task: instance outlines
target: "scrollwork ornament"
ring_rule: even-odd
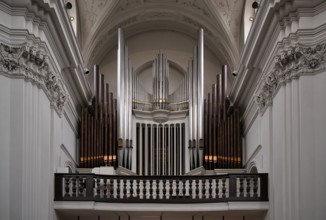
[[[58,78],[58,75],[50,68],[48,56],[46,55],[45,51],[36,47],[37,46],[26,45],[19,47],[13,47],[0,43],[0,69],[7,74],[18,77],[22,77],[30,81],[40,87],[44,89],[50,100],[53,107],[57,110],[59,114],[62,114],[64,106],[67,100],[67,94],[64,89]]]
[[[272,71],[265,75],[260,86],[259,91],[255,96],[255,101],[259,108],[262,113],[265,110],[267,106],[271,104],[274,96],[279,87],[285,84],[293,79],[300,77],[300,75],[310,73],[308,74],[313,74],[314,72],[319,71],[326,68],[325,58],[326,54],[326,43],[322,43],[324,44],[319,44],[313,47],[305,47],[298,45],[290,46],[284,50],[280,51],[274,58],[274,67]]]

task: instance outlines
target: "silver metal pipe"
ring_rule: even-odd
[[[161,173],[162,171],[161,175],[165,176],[163,175],[166,175],[165,170],[166,161],[165,158],[166,154],[165,156],[165,129],[163,124],[162,127],[162,131],[161,133],[162,137],[161,135],[162,143],[161,142],[162,150],[162,157],[161,155],[162,161],[162,169]]]
[[[189,108],[189,143],[190,161],[190,168],[194,167],[193,165],[194,161],[192,159],[192,153],[193,149],[192,149],[193,131],[193,99],[192,101],[193,95],[193,81],[192,83],[193,77],[193,70],[192,72],[193,63],[192,59],[188,61],[188,90],[189,98],[188,96],[189,102],[188,104]]]
[[[204,32],[202,28],[199,31],[198,53],[198,139],[203,139],[203,113],[204,93]]]
[[[118,49],[117,54],[118,52],[117,61],[117,66],[118,70],[117,73],[117,119],[118,123],[117,124],[118,129],[117,130],[117,137],[119,141],[119,143],[123,145],[124,135],[123,129],[124,125],[124,115],[122,110],[125,108],[123,108],[124,102],[124,90],[123,86],[124,78],[124,45],[123,32],[121,28],[119,28],[118,31]],[[119,146],[118,153],[118,157],[119,157],[118,161],[120,166],[122,166],[123,151],[122,146]]]
[[[197,94],[198,96],[197,90],[198,92],[198,84],[197,65],[197,61],[198,63],[197,56],[197,47],[194,48],[193,63],[193,140],[194,146],[193,144],[194,150],[193,154],[194,156],[194,164],[196,169],[197,167],[197,157],[198,147],[197,142],[198,144],[197,127],[198,120],[197,122],[197,116],[198,106],[197,108],[198,103]]]
[[[130,60],[129,63],[129,81],[128,79],[129,84],[128,109],[128,122],[129,144],[129,169],[132,169],[132,148],[133,150],[132,141],[132,94],[133,88],[132,84],[133,80],[132,81],[133,75],[133,70],[132,65]]]
[[[160,91],[159,95],[160,93],[159,98],[159,100],[160,102],[163,96],[162,80],[163,78],[163,65],[162,60],[163,62],[162,55],[163,57],[162,51],[160,51],[159,56],[159,93]],[[161,102],[158,103],[160,103],[159,107],[160,105],[160,109],[162,109]]]
[[[227,65],[223,65],[222,69],[224,81],[222,82],[224,87],[223,90],[224,90],[223,93],[224,94],[223,101],[224,102],[223,105],[223,110],[224,118],[226,119],[227,108],[226,104],[227,104],[226,102],[227,98],[226,100],[227,96],[227,76],[228,78],[227,73]]]
[[[166,94],[167,98],[166,96],[167,100],[169,97],[169,74],[170,76],[169,69],[169,64],[167,61],[167,77],[166,83],[167,85]]]
[[[155,72],[156,67],[155,66],[155,62],[156,62],[154,58],[154,61],[152,65],[152,83],[153,81],[152,85],[153,91],[152,90],[153,94],[153,98],[154,102],[156,98],[156,85],[155,81],[156,83]]]
[[[192,101],[193,95],[193,81],[192,83],[193,78],[192,65],[193,67],[192,60],[189,60],[188,65],[188,75],[189,75],[188,79],[188,83],[189,87],[188,86],[189,91],[189,95],[188,99],[189,99],[189,132],[189,139],[192,140],[193,138],[193,128],[192,130],[193,124],[193,99]]]
[[[203,143],[204,133],[203,135],[204,123],[204,111],[203,113],[204,107],[204,32],[202,28],[199,31],[199,37],[198,35],[199,40],[198,45],[198,140],[200,145],[202,145],[203,146],[198,146],[199,148],[199,166],[203,166],[203,152],[204,148]]]
[[[176,175],[177,166],[176,165],[177,161],[177,157],[176,155],[177,151],[176,150],[177,146],[176,137],[176,124],[172,125],[174,126],[174,137],[173,141],[174,145],[174,158],[173,156],[174,160],[174,167],[173,171],[174,171],[173,175]]]
[[[168,154],[167,152],[168,156],[168,170],[167,174],[169,175],[173,175],[171,173],[171,133],[170,135],[171,129],[169,124],[168,127],[168,144],[167,142]]]
[[[124,136],[123,140],[124,144],[123,143],[124,157],[124,167],[127,167],[128,155],[129,151],[128,147],[126,140],[129,140],[128,133],[128,125],[129,127],[128,120],[128,115],[129,107],[128,109],[129,90],[129,83],[128,79],[129,67],[128,48],[129,47],[125,46],[124,61],[124,77],[123,81],[124,85],[124,108],[122,109],[124,113]]]
[[[166,67],[165,58],[162,52],[162,78],[161,80],[162,86],[161,90],[162,88],[162,101],[165,99],[165,91],[166,93],[165,83],[166,79],[165,81],[165,71]],[[164,103],[163,101],[162,104],[161,109],[164,109]]]

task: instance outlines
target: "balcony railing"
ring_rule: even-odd
[[[198,203],[208,203],[238,201],[268,201],[268,174],[235,174],[207,176],[120,176],[106,175],[84,174],[55,174],[55,201],[88,201],[118,203]]]

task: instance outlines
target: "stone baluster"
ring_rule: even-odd
[[[69,187],[70,183],[70,178],[69,177],[65,177],[64,179],[65,183],[65,187],[63,188],[65,188],[65,192],[64,197],[70,197],[70,185]]]
[[[71,178],[72,182],[72,197],[76,197],[76,193],[77,189],[76,184],[76,178],[74,177]]]
[[[196,179],[195,182],[195,196],[196,194],[195,198],[198,199],[199,199],[199,179]]]
[[[256,175],[253,179],[253,197],[257,198],[258,196],[258,178]]]

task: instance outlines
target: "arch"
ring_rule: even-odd
[[[247,167],[246,172],[249,173],[258,173],[258,171],[257,164],[255,160],[254,160],[250,162]]]
[[[76,168],[72,162],[70,161],[65,161],[64,166],[68,168],[70,174],[71,173],[75,173],[76,169]]]
[[[152,60],[148,61],[144,63],[140,66],[134,71],[136,75],[138,75],[143,71],[146,69],[151,67],[154,61],[155,60]],[[174,68],[184,75],[186,74],[186,69],[185,71],[183,67],[182,69],[182,66],[173,61],[168,59],[168,64],[169,62],[170,67]]]

